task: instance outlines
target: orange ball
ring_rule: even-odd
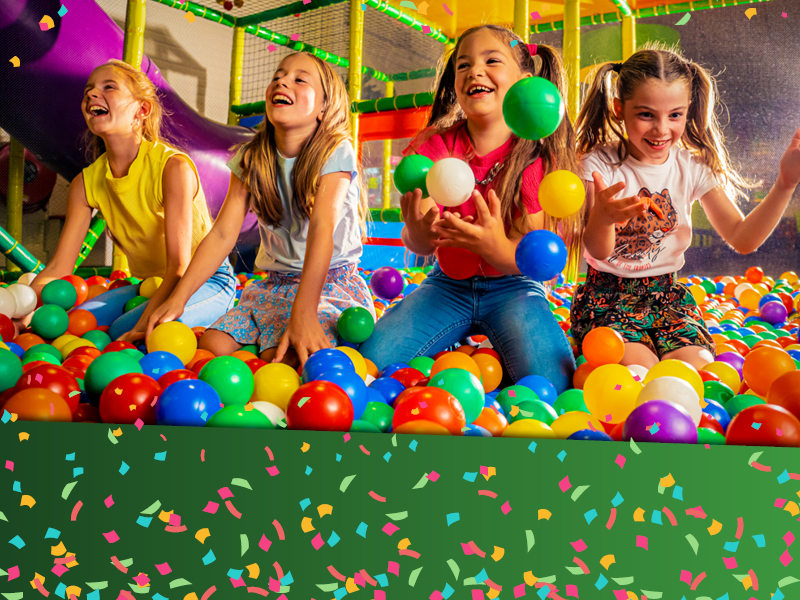
[[[482,410],[480,416],[472,423],[486,429],[491,433],[493,437],[500,437],[504,429],[508,426],[508,422],[505,416],[488,407],[484,407]]]
[[[19,345],[23,350],[27,351],[31,347],[38,344],[45,344],[44,340],[36,334],[28,333],[24,333],[15,338],[12,342]]]
[[[756,343],[753,347],[753,349],[761,347],[766,346],[782,349],[784,348],[777,341],[773,340],[763,340]]]
[[[239,350],[239,351],[234,352],[229,356],[237,358],[245,362],[251,360],[255,357],[258,358],[252,352],[246,351]]]
[[[212,352],[202,349],[197,349],[193,357],[186,365],[186,369],[192,369],[195,364],[201,360],[206,359],[211,359],[216,357]],[[251,355],[248,359],[252,359]]]
[[[431,369],[430,378],[439,372],[449,368],[463,369],[468,371],[480,379],[481,377],[481,372],[475,360],[463,353],[459,352],[448,352],[437,359]]]
[[[470,356],[475,352],[476,348],[473,347],[468,345],[460,345],[456,350],[457,352],[461,352],[469,356]]]
[[[760,396],[766,396],[773,382],[783,375],[797,370],[793,358],[784,350],[767,346],[752,349],[745,358],[742,370],[744,379],[750,389]]]
[[[793,371],[782,375],[775,380],[770,387],[766,398],[768,404],[774,404],[785,408],[800,420],[800,371]]]
[[[579,366],[578,366],[573,376],[573,385],[575,389],[583,390],[585,382],[589,375],[594,369],[587,361]]]
[[[746,279],[751,283],[760,283],[764,278],[764,273],[762,269],[758,267],[751,267],[746,270],[745,275]]]
[[[96,285],[100,285],[106,287],[110,284],[107,279],[101,276],[96,275],[86,279],[86,284],[90,287]]]
[[[97,328],[97,319],[91,312],[83,309],[75,309],[69,313],[68,317],[69,319],[68,333],[76,336],[81,337],[86,333]]]
[[[97,285],[92,285],[88,287],[87,296],[87,300],[90,300],[108,291],[107,286]]]
[[[27,421],[72,422],[72,414],[66,401],[59,395],[46,388],[30,388],[18,392],[5,403],[4,408],[11,413],[16,413],[21,421]]]
[[[625,342],[621,335],[611,328],[605,327],[599,327],[590,331],[584,338],[582,345],[583,354],[589,364],[596,368],[597,367],[608,364],[618,364],[623,358],[625,351]]]
[[[481,353],[483,354],[474,355],[473,359],[477,364],[480,370],[483,387],[485,392],[488,393],[496,389],[501,383],[503,375],[502,367],[499,361],[489,354]]]
[[[367,366],[367,374],[372,376],[375,379],[379,378],[380,373],[377,367],[373,362],[368,359],[364,359]]]
[[[61,278],[71,283],[76,290],[77,294],[77,300],[74,306],[78,306],[86,300],[88,295],[88,285],[84,279],[76,275],[72,274]]]
[[[393,428],[393,433],[423,435],[451,435],[451,432],[443,426],[431,421],[423,420],[416,420],[412,421],[408,421]]]

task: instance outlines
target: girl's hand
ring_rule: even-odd
[[[412,232],[413,238],[431,244],[436,237],[432,230],[432,226],[439,220],[439,214],[438,207],[434,204],[424,215],[421,210],[422,193],[420,189],[417,189],[412,192],[407,192],[401,199],[401,209],[405,225]]]
[[[293,347],[298,356],[302,367],[310,355],[319,350],[333,347],[332,346],[315,315],[309,318],[297,317],[293,312],[286,331],[282,337],[275,356],[272,362],[277,363],[281,362],[290,346]]]
[[[618,199],[614,197],[625,188],[625,182],[620,182],[610,187],[606,186],[600,173],[592,172],[595,188],[594,205],[592,209],[594,218],[599,218],[603,225],[621,224],[624,226],[630,219],[642,216],[649,207],[649,203],[647,199],[642,200],[639,196]]]
[[[800,182],[800,128],[795,133],[780,162],[780,170],[778,180],[784,187],[791,189],[795,188]]]
[[[139,341],[145,338],[147,321],[143,323],[141,319],[132,330],[126,333],[119,337],[117,341],[124,341],[132,343]]]
[[[439,239],[432,242],[435,247],[457,247],[467,249],[478,255],[490,254],[493,248],[498,242],[507,238],[500,208],[500,202],[494,190],[490,190],[487,197],[488,203],[476,189],[472,195],[477,211],[477,218],[466,217],[462,219],[458,213],[445,212],[444,217],[440,222],[432,226],[432,230],[438,235]]]
[[[155,310],[147,321],[145,339],[149,338],[155,327],[163,323],[174,321],[182,316],[185,308],[185,303],[175,299],[174,297],[170,297]]]

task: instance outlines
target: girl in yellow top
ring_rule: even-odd
[[[150,316],[170,295],[182,277],[196,249],[213,226],[194,162],[185,154],[163,143],[161,133],[163,110],[155,87],[144,73],[121,61],[111,60],[93,71],[85,88],[82,111],[91,135],[90,149],[94,162],[73,180],[70,186],[66,221],[54,257],[32,284],[37,291],[50,281],[71,274],[90,223],[93,208],[101,212],[115,241],[127,257],[132,275],[140,279],[157,276],[164,281],[149,301],[122,315],[124,304],[139,293],[139,285],[132,285],[112,290],[81,305],[95,315],[99,325],[109,325],[111,339],[137,340],[143,337]],[[235,278],[227,258],[213,275],[190,299],[180,321],[190,326],[208,326],[232,307],[235,295]]]

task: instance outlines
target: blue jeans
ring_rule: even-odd
[[[236,282],[232,267],[227,258],[216,272],[189,300],[179,321],[191,327],[210,325],[234,306]],[[140,285],[131,285],[112,290],[86,302],[77,307],[92,312],[101,326],[106,325],[110,326],[108,335],[115,340],[135,327],[149,302],[144,303],[132,310],[123,314],[124,305],[139,294]]]
[[[540,375],[550,380],[559,393],[571,387],[575,364],[573,354],[565,335],[552,315],[543,285],[522,275],[509,275],[495,278],[477,277],[459,281],[447,277],[436,264],[421,285],[378,321],[374,334],[359,347],[360,354],[373,361],[380,370],[394,362],[407,362],[416,356],[432,356],[471,335],[485,334],[501,357],[507,378],[514,382],[528,375]]]

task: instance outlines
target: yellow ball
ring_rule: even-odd
[[[577,213],[581,208],[585,200],[586,194],[585,188],[581,179],[571,171],[559,170],[550,173],[543,178],[540,184],[538,192],[538,200],[543,210],[550,215],[557,218],[563,218]]]
[[[365,360],[357,350],[346,346],[339,346],[335,349],[342,351],[350,358],[354,365],[356,373],[363,379],[365,380],[367,375],[367,365]]]
[[[616,424],[624,421],[635,407],[637,398],[643,386],[640,382],[635,380],[632,372],[625,366],[617,364],[607,364],[594,369],[587,378],[584,384],[584,401],[591,414],[604,423],[612,423]]]
[[[77,336],[70,334],[65,334],[53,340],[52,345],[55,349],[61,352],[63,347],[71,341],[79,338]]]
[[[707,296],[707,293],[703,287],[699,285],[693,285],[689,287],[689,290],[698,305],[704,302]]]
[[[10,350],[10,349],[4,342],[0,341],[0,349]]]
[[[797,283],[800,279],[796,273],[792,271],[788,271],[781,274],[779,278],[787,281],[790,285]]]
[[[96,348],[95,344],[88,340],[77,338],[69,341],[60,349],[63,359],[67,358],[71,352],[78,348],[87,346],[89,347]]]
[[[547,439],[557,439],[555,433],[550,426],[540,421],[532,419],[521,419],[511,424],[504,429],[502,433],[502,437],[509,438],[524,438]]]
[[[428,276],[424,273],[417,273],[412,277],[411,282],[414,284],[421,284],[427,277]]]
[[[148,352],[163,351],[170,352],[179,358],[184,365],[191,361],[197,349],[197,339],[193,331],[186,325],[177,321],[174,321],[166,323],[162,323],[155,328],[147,341],[147,348]]]
[[[292,395],[300,386],[301,380],[296,370],[283,363],[271,363],[258,369],[255,375],[255,398],[259,401],[270,402],[285,412]]]
[[[726,385],[737,395],[741,385],[741,379],[737,370],[727,363],[720,361],[716,361],[704,366],[702,370],[712,373],[720,377],[721,381]]]
[[[695,368],[682,360],[662,360],[651,368],[648,372],[642,384],[646,385],[651,381],[657,378],[667,376],[672,376],[684,380],[693,387],[702,401],[704,397],[704,389],[702,379]]]
[[[152,297],[163,282],[163,278],[159,277],[149,277],[142,282],[140,286],[139,295],[149,299]]]
[[[741,295],[739,299],[741,306],[751,310],[757,309],[762,296],[757,289],[751,289],[749,290],[744,290]]]
[[[566,439],[574,433],[581,430],[594,428],[599,431],[605,431],[600,421],[590,414],[580,411],[570,411],[558,417],[550,426],[558,439]]]

